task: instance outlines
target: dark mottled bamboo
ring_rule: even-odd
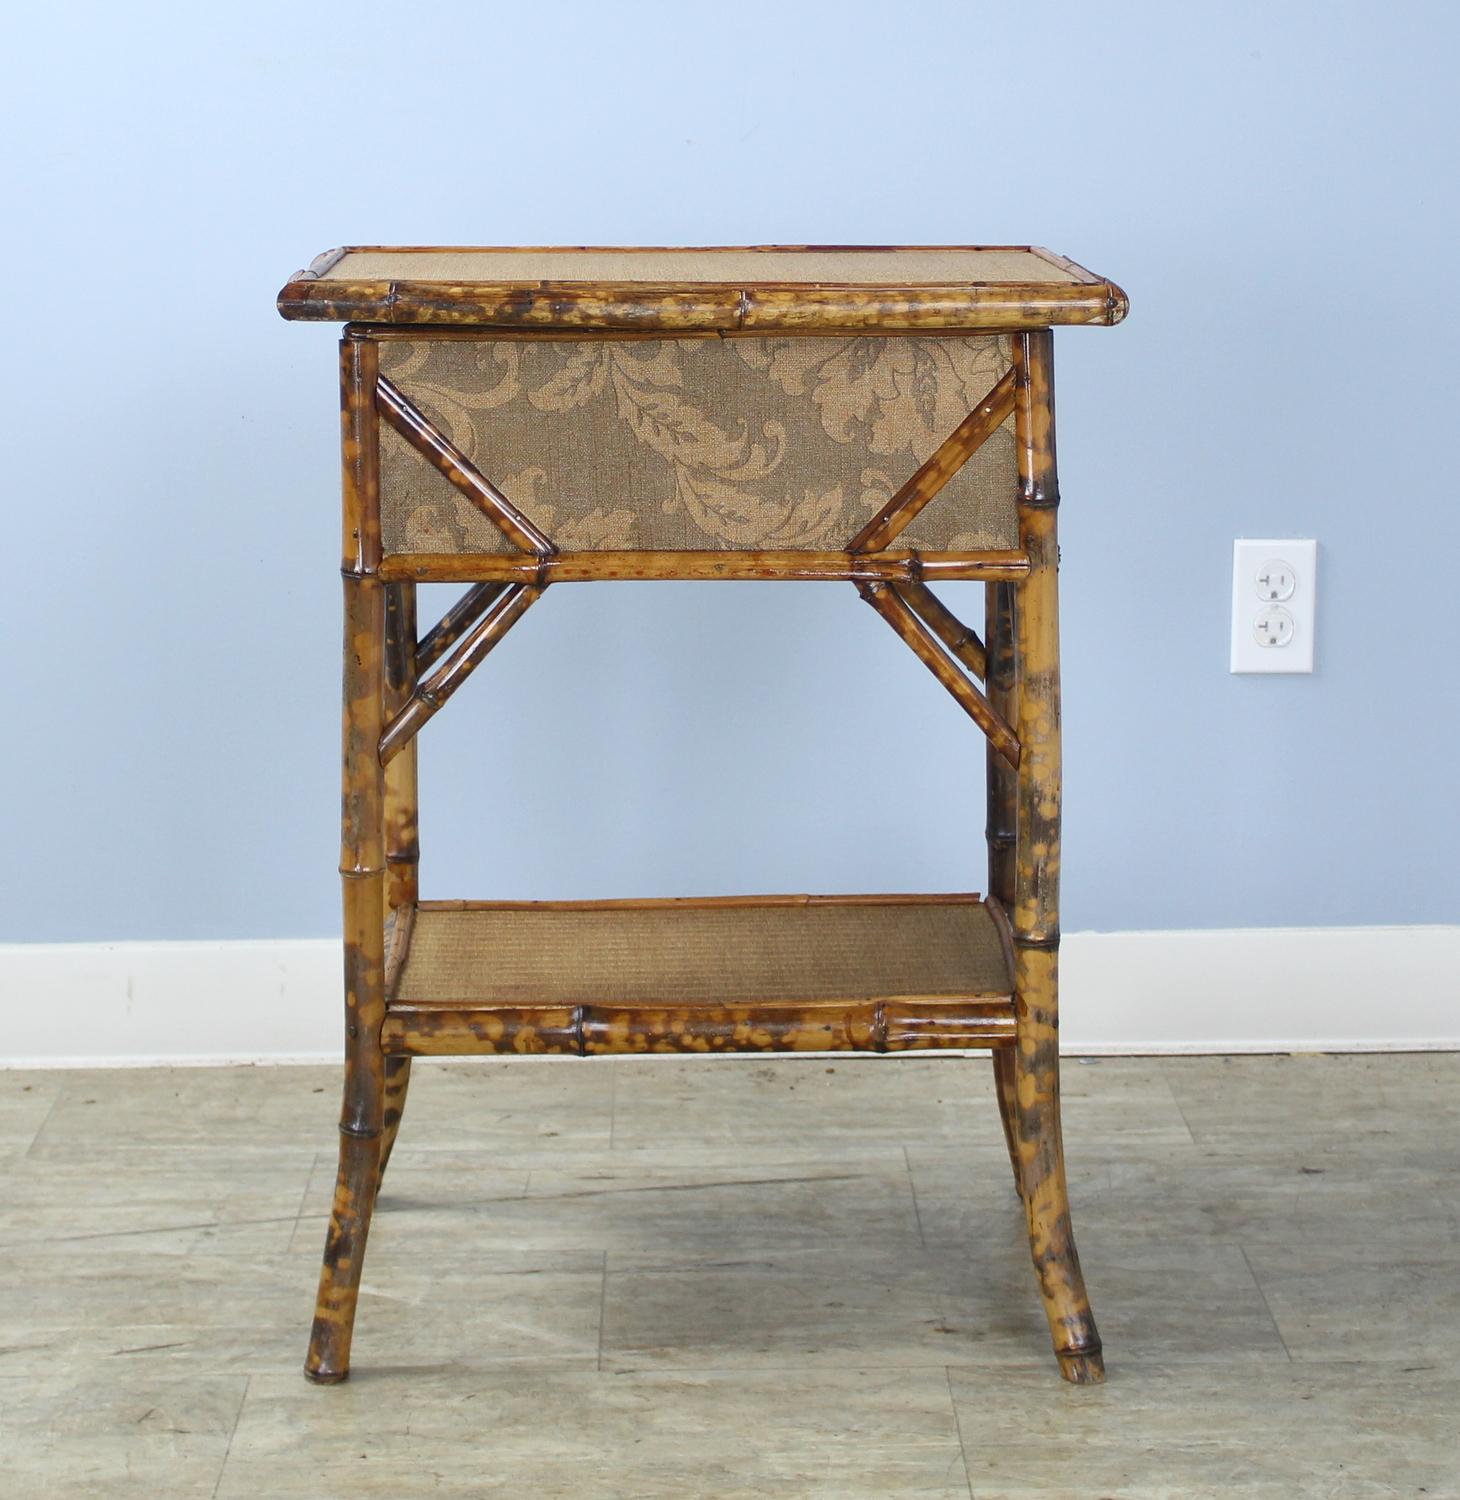
[[[517,548],[540,557],[551,556],[556,550],[553,543],[494,484],[477,470],[460,450],[385,377],[379,377],[377,391],[380,413],[393,429],[487,517]]]
[[[392,911],[413,906],[418,896],[419,836],[418,817],[418,779],[416,750],[414,740],[390,761],[385,773],[385,802],[387,885],[387,905]],[[416,600],[414,583],[405,582],[386,584],[385,713],[388,718],[404,710],[417,688]]]
[[[1056,324],[1112,324],[1124,318],[1129,303],[1120,288],[1089,273],[1074,281],[1053,274],[1058,262],[1047,256],[1053,272],[1049,281],[932,284],[866,283],[834,284],[746,279],[740,284],[699,280],[666,284],[631,280],[434,281],[402,275],[392,279],[353,280],[299,272],[280,291],[276,305],[284,318],[329,321],[357,319],[370,324],[473,325],[505,329],[600,329],[619,333],[712,331],[722,335],[803,334],[1025,329]],[[430,247],[349,247],[397,249],[408,255]],[[825,249],[834,247],[763,247],[749,249]],[[894,249],[899,247],[840,247],[848,249]],[[567,247],[536,247],[547,253]]]
[[[417,903],[421,912],[489,910],[495,911],[612,910],[650,910],[688,908],[702,909],[825,906],[926,906],[979,904],[981,897],[975,892],[923,894],[905,893],[767,894],[708,897],[669,897],[611,898],[592,900],[518,900],[431,899]]]
[[[414,738],[422,726],[439,711],[469,676],[543,592],[541,588],[518,585],[508,590],[491,611],[475,624],[455,650],[426,678],[420,682],[409,702],[390,722],[381,735],[379,749],[381,764],[388,765]]]
[[[975,631],[961,621],[922,583],[907,583],[893,586],[903,600],[938,637],[953,655],[963,663],[976,678],[984,679],[987,671],[985,646]]]
[[[988,860],[988,886],[993,906],[1005,913],[1013,906],[1015,891],[1015,855],[1017,811],[1017,780],[1014,769],[990,747],[986,754],[987,814],[985,834]],[[1016,719],[1013,631],[1014,587],[1005,582],[985,585],[985,635],[987,666],[985,690],[992,707],[1009,723]],[[1023,1195],[1015,1113],[1015,1059],[1011,1049],[993,1054],[996,1097],[1017,1191]],[[1010,947],[1010,970],[1015,969]]]
[[[890,586],[880,583],[863,583],[858,590],[907,644],[987,736],[991,745],[1012,764],[1017,765],[1020,754],[1019,740],[1011,726],[992,710],[986,698],[953,663],[930,632]]]
[[[1014,772],[1003,758],[990,752],[986,758],[987,803],[986,842],[988,853],[988,892],[1010,910],[1014,900],[1015,847],[1017,828],[1017,780]],[[985,618],[986,658],[985,691],[992,707],[1008,722],[1015,723],[1017,715],[1013,630],[1015,590],[1008,582],[985,585]]]
[[[572,552],[545,559],[519,554],[396,554],[383,560],[382,577],[440,582],[502,581],[541,584],[609,580],[714,580],[873,581],[913,582],[943,579],[1020,579],[1028,573],[1028,559],[1016,551],[988,551],[924,555],[907,550],[865,555],[844,552],[703,550],[611,551]]]
[[[342,468],[342,573],[347,577],[378,576],[382,561],[379,479],[378,428],[373,394],[379,379],[379,347],[366,337],[349,335],[340,340],[340,385]]]
[[[378,431],[374,396],[378,370],[377,347],[366,339],[342,341],[344,656],[342,734],[343,768],[341,871],[344,909],[346,1042],[337,1181],[305,1371],[311,1380],[329,1384],[346,1378],[360,1276],[377,1181],[383,1109],[384,1060],[379,1039],[385,1012],[384,940],[386,897],[384,774],[376,754],[384,712],[385,597],[378,571],[380,558]]]
[[[989,1048],[1007,1050],[1016,1029],[1009,997],[950,997],[941,995],[793,1002],[666,1005],[621,1003],[517,1006],[413,1003],[392,1005],[381,1041],[388,1052],[404,1056],[529,1054],[592,1055],[772,1051],[858,1051],[885,1052],[934,1048]]]
[[[411,1072],[411,1058],[407,1056],[387,1055],[384,1061],[382,1131],[375,1189],[378,1194],[398,1137],[408,1094]]]
[[[1021,543],[1030,557],[1031,573],[1018,590],[1014,614],[1018,728],[1022,750],[1017,779],[1017,835],[1013,927],[1017,1029],[1015,1086],[1017,1137],[1032,1254],[1062,1375],[1075,1384],[1104,1380],[1101,1343],[1090,1308],[1072,1230],[1062,1142],[1059,1088],[1058,987],[1061,749],[1056,518],[1058,499],[1053,400],[1052,335],[1045,329],[1015,338],[1016,434],[1020,479],[1019,520]]]
[[[849,553],[879,552],[888,548],[893,540],[900,534],[1009,415],[1012,409],[1014,381],[1012,367],[937,449],[884,505],[877,515],[847,544]]]
[[[395,915],[396,931],[408,928],[419,893],[419,834],[417,748],[414,739],[384,769],[384,813],[386,834],[387,906]],[[417,631],[416,586],[404,581],[385,586],[385,714],[400,713],[415,691],[417,676]],[[383,1178],[399,1129],[409,1087],[410,1059],[389,1057],[384,1064],[382,1133],[377,1179]]]
[[[505,582],[474,584],[443,616],[421,640],[415,654],[415,668],[418,675],[423,674],[450,649],[465,632],[495,601],[507,586]]]

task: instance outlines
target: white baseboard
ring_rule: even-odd
[[[341,993],[342,943],[336,939],[266,940],[246,941],[188,941],[0,945],[0,1066],[123,1066],[165,1063],[181,1065],[334,1060],[341,1056],[343,1032]]]
[[[1062,966],[1062,1050],[1074,1054],[1107,1054],[1458,1049],[1460,1039],[1460,925],[1441,926],[1074,933],[1063,939]],[[340,943],[326,940],[0,945],[0,1067],[191,1065],[335,1060],[341,1053]]]
[[[1061,950],[1061,1030],[1063,1051],[1088,1054],[1460,1049],[1460,925],[1075,933],[1064,937]]]

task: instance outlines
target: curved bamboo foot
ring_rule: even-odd
[[[398,1133],[405,1106],[409,1084],[412,1058],[406,1056],[386,1058],[384,1062],[384,1098],[383,1121],[376,1189],[378,1194]]]
[[[1031,1251],[1056,1354],[1063,1378],[1077,1384],[1099,1383],[1104,1377],[1101,1342],[1089,1303],[1073,1233],[1062,1145],[1057,1024],[1053,1001],[1057,980],[1057,959],[1051,950],[1025,946],[1018,951],[1018,1013],[1019,1039],[1012,1053],[1015,1077],[1016,1130]]]
[[[348,1377],[350,1349],[361,1273],[379,1169],[380,1137],[342,1133],[337,1183],[324,1254],[315,1313],[304,1370],[307,1379],[320,1384],[338,1383]]]
[[[1075,1384],[1092,1384],[1104,1381],[1102,1345],[1091,1311],[1073,1235],[1062,1159],[1057,1160],[1037,1184],[1029,1179],[1043,1164],[1030,1161],[1026,1152],[1026,1203],[1031,1250],[1054,1346],[1062,1377]]]
[[[1062,1377],[1068,1382],[1079,1385],[1103,1384],[1105,1379],[1105,1373],[1102,1353],[1098,1348],[1088,1352],[1056,1352]]]
[[[1015,1092],[1015,1066],[1012,1048],[1002,1047],[993,1049],[992,1056],[996,1097],[1013,1176],[1016,1193],[1023,1198],[1022,1176],[1017,1143]]]

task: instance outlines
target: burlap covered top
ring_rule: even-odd
[[[533,284],[545,281],[721,284],[736,286],[776,283],[905,286],[921,284],[954,285],[973,283],[1068,283],[1078,279],[1053,261],[1025,249],[934,247],[917,249],[773,250],[731,249],[477,249],[421,250],[363,249],[349,252],[324,273],[328,279],[346,281],[432,281],[446,283]]]

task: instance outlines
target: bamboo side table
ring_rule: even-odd
[[[339,1171],[305,1373],[318,1383],[345,1380],[371,1209],[399,1126],[414,1055],[992,1048],[998,1102],[1060,1372],[1073,1383],[1103,1380],[1102,1354],[1072,1235],[1060,1131],[1057,977],[1061,772],[1052,326],[1118,323],[1128,307],[1119,287],[1048,251],[1027,247],[655,249],[456,249],[410,247],[331,250],[288,281],[277,301],[284,318],[341,322],[344,619],[343,836],[346,1043]],[[739,898],[589,902],[420,901],[418,891],[416,735],[551,584],[622,579],[828,579],[854,584],[987,737],[988,895]],[[948,578],[985,582],[983,637],[952,615],[929,587]],[[415,587],[423,579],[467,586],[441,621],[418,635]]]

